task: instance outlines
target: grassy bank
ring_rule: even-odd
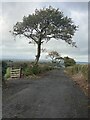
[[[88,65],[83,65],[77,64],[77,65],[65,68],[65,72],[71,77],[72,77],[76,84],[77,84],[81,87],[79,88],[83,88],[82,89],[87,96],[88,94],[88,81],[89,83],[88,76],[88,67],[89,69]]]

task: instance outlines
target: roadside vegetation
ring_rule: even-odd
[[[3,62],[2,67],[2,75],[4,85],[6,82],[6,80],[10,79],[10,71],[11,67],[16,68],[21,68],[21,78],[34,78],[38,77],[42,74],[51,70],[56,69],[57,62],[56,64],[51,61],[52,62],[39,62],[39,64],[37,65],[34,64],[34,62],[26,61],[19,61],[21,62],[17,61],[16,62],[12,61],[14,62],[3,61],[2,64]],[[63,60],[64,60],[64,64],[65,68],[64,69],[65,73],[73,79],[75,83],[76,84],[80,86],[86,95],[88,95],[88,90],[89,84],[88,84],[90,81],[88,79],[88,71],[90,67],[90,64],[88,68],[88,65],[84,65],[76,64],[75,60],[71,58],[67,57],[64,57]],[[61,66],[58,67],[61,68]]]
[[[32,61],[10,61],[12,60],[7,61],[3,61],[3,63],[6,65],[2,66],[5,67],[5,71],[4,68],[3,69],[4,73],[3,75],[3,79],[7,80],[8,79],[10,78],[10,74],[11,68],[17,68],[15,69],[20,68],[21,68],[21,77],[26,77],[24,78],[35,76],[37,76],[44,73],[45,72],[49,71],[50,70],[63,67],[65,63],[65,66],[70,66],[75,65],[74,59],[67,57],[62,58],[59,53],[55,51],[51,51],[49,54],[49,58],[50,57],[52,58],[50,62],[39,62],[37,66],[34,61],[30,62]],[[7,67],[4,66],[8,65],[7,66]]]
[[[11,78],[10,77],[10,67],[7,67],[5,75],[4,74],[5,79]]]
[[[82,89],[87,96],[88,94],[88,82],[89,84],[88,76],[88,72],[89,66],[87,65],[82,65],[78,64],[73,66],[67,67],[65,68],[65,72],[71,77],[72,77],[76,84],[78,84]]]
[[[7,63],[4,61],[2,61],[2,83],[5,87],[6,84],[5,80],[5,76],[7,69]]]
[[[20,62],[19,61],[15,62],[11,62],[13,63],[7,62],[3,62],[7,64],[7,69],[6,67],[3,75],[3,77],[6,81],[7,80],[10,78],[10,71],[11,67],[16,68],[21,68],[21,77],[23,77],[27,78],[27,77],[40,75],[40,74],[48,71],[54,69],[51,63],[50,62],[44,63],[45,62],[41,63],[37,64],[39,65],[35,65],[34,62],[27,62],[29,61],[22,62],[24,61]]]
[[[45,72],[53,69],[53,67],[47,64],[38,64],[40,65],[29,64],[29,65],[25,63],[24,66],[23,68],[22,66],[22,75],[26,77],[27,76],[34,75],[38,75]]]

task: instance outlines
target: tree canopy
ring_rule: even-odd
[[[48,53],[47,57],[51,58],[52,63],[53,63],[58,66],[61,66],[59,65],[63,63],[60,63],[65,60],[61,57],[61,56],[57,51],[52,51]]]
[[[56,58],[60,57],[59,53],[56,51],[52,51],[48,53],[47,57],[50,57],[52,61],[53,62],[51,63],[56,62]]]
[[[28,16],[24,16],[22,21],[21,22],[17,22],[13,27],[13,32],[12,30],[13,35],[17,36],[18,35],[22,35],[30,39],[29,43],[35,43],[37,44],[37,48],[36,63],[38,63],[40,57],[41,51],[41,44],[45,42],[47,42],[52,38],[64,40],[65,42],[71,45],[76,47],[76,43],[72,40],[73,35],[74,36],[76,29],[77,31],[77,26],[73,23],[72,19],[66,16],[64,16],[63,12],[62,12],[58,9],[52,8],[54,7],[49,6],[49,8],[45,8],[38,10],[37,8],[33,14],[29,14]]]
[[[76,64],[75,60],[73,58],[69,58],[68,56],[66,57],[64,57],[64,63],[65,67],[72,66]]]

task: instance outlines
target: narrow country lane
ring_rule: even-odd
[[[3,118],[15,118],[13,117],[22,118],[87,118],[88,116],[88,100],[87,98],[78,86],[76,86],[72,80],[64,74],[63,70],[53,70],[46,73],[36,80],[24,80],[26,79],[19,80],[15,80],[9,81],[9,85],[11,85],[11,87],[3,90],[3,114]]]

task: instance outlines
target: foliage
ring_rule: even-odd
[[[76,47],[75,42],[73,42],[72,37],[74,36],[76,29],[77,31],[77,26],[73,23],[72,19],[66,16],[64,16],[63,12],[58,9],[52,8],[54,7],[49,6],[49,8],[45,8],[38,10],[36,9],[34,13],[32,14],[27,15],[29,16],[24,16],[22,21],[20,22],[18,22],[14,25],[12,33],[14,33],[12,34],[16,36],[18,35],[22,36],[22,35],[29,39],[31,41],[28,43],[35,43],[37,44],[37,48],[36,63],[37,64],[39,60],[41,52],[41,44],[45,42],[48,42],[51,38],[64,40],[67,43],[71,45]]]
[[[35,75],[40,73],[40,69],[38,65],[34,65],[32,68],[33,75],[34,73]]]
[[[24,71],[28,66],[28,64],[27,63],[23,63],[21,66]]]
[[[67,57],[64,57],[64,63],[65,67],[72,66],[76,64],[75,60],[71,58]]]
[[[26,67],[25,69],[24,67],[23,74],[26,76],[28,76],[33,74],[32,69],[30,67]]]
[[[44,63],[39,63],[39,65],[35,65],[34,62],[26,61],[13,61],[13,67],[16,68],[21,67],[22,69],[22,74],[23,76],[27,76],[31,75],[31,76],[33,75],[37,75],[41,73],[44,73],[45,72],[53,69],[51,65],[51,63],[47,62],[49,63],[46,63],[42,62]],[[4,75],[3,73],[3,78],[4,78],[8,79],[10,76],[10,69],[11,65],[9,68],[9,64],[10,65],[8,61],[3,61],[3,62],[2,66],[5,66],[3,67],[2,68],[2,72],[3,70]],[[5,67],[5,71],[4,70]]]
[[[58,52],[56,51],[52,51],[48,53],[47,57],[50,57],[52,61],[53,62],[51,63],[56,62],[56,58],[60,56]]]
[[[4,80],[4,75],[5,77],[7,67],[7,63],[4,61],[2,61],[2,80]]]
[[[31,65],[26,65],[25,68],[22,69],[23,75],[25,76],[34,75],[32,74],[37,75],[41,73],[45,73],[44,72],[54,69],[52,67],[44,64],[34,65],[33,63],[31,67]]]
[[[10,67],[8,67],[6,71],[5,77],[6,79],[10,78]]]
[[[63,59],[57,51],[52,51],[48,53],[47,57],[50,57],[52,61],[52,63],[53,63],[58,66],[61,66],[62,63],[61,63]]]

